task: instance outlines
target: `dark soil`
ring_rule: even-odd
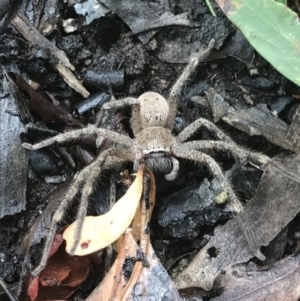
[[[270,110],[279,112],[279,117],[289,124],[297,102],[291,96],[299,93],[299,88],[287,80],[254,51],[246,41],[242,40],[235,44],[231,39],[237,35],[237,30],[217,8],[217,19],[211,16],[203,0],[184,1],[168,1],[167,8],[155,1],[148,1],[147,5],[159,12],[169,9],[174,15],[187,12],[189,20],[200,26],[167,26],[159,28],[148,43],[141,43],[140,35],[134,34],[122,18],[111,12],[86,25],[84,17],[77,14],[72,5],[58,1],[53,31],[47,33],[41,30],[49,41],[64,51],[75,68],[75,74],[92,95],[101,92],[113,94],[116,99],[130,96],[137,97],[145,91],[155,91],[166,97],[188,61],[190,53],[207,45],[212,38],[217,40],[213,55],[199,66],[196,73],[185,85],[174,129],[175,135],[193,120],[203,117],[213,121],[211,109],[201,99],[205,98],[209,88],[214,88],[230,104],[247,108],[265,103]],[[151,240],[158,256],[170,274],[175,275],[181,257],[189,259],[204,245],[216,226],[224,223],[234,215],[228,208],[210,203],[201,208],[193,209],[197,200],[195,195],[200,183],[210,185],[214,180],[207,169],[182,161],[178,179],[170,184],[161,175],[157,175],[158,189],[155,212],[153,219]],[[26,114],[18,113],[24,125],[28,125],[28,131],[21,135],[20,140],[34,143],[52,135],[48,130],[58,133],[96,122],[101,103],[81,114],[77,111],[83,106],[84,98],[67,85],[63,79],[53,67],[56,59],[46,50],[34,46],[20,35],[13,25],[8,25],[0,36],[0,54],[2,69],[2,78],[8,74],[13,81],[17,75],[22,77],[50,101],[61,105],[66,112],[72,114],[71,119],[61,118],[54,120],[49,117],[50,113],[41,108],[33,109],[27,93],[15,87],[25,100]],[[92,160],[101,149],[96,150],[91,141],[79,141],[80,148],[66,147],[63,152],[54,148],[33,152],[29,156],[26,202],[26,209],[4,216],[0,220],[0,275],[15,294],[18,290],[18,283],[23,277],[21,273],[24,256],[19,254],[20,246],[24,238],[36,220],[51,202],[56,206],[60,198],[51,196],[60,187],[59,197],[65,193],[66,185],[74,175]],[[270,156],[275,156],[284,150],[259,136],[250,136],[220,121],[216,124],[240,145]],[[250,165],[240,170],[232,171],[231,178],[234,188],[243,202],[251,198],[260,180],[262,172]],[[91,214],[98,214],[104,211],[109,197],[109,172],[99,183],[89,209]],[[131,111],[126,109],[113,116],[105,116],[101,126],[109,126],[132,136],[129,121]],[[231,155],[214,153],[209,154],[218,161],[224,170],[231,170],[236,161]],[[111,72],[111,78],[101,86],[87,81],[86,74],[91,71],[97,74]],[[26,263],[28,270],[37,265],[42,244],[34,244],[30,252],[30,262]],[[28,18],[33,18],[36,26],[43,20],[36,17],[42,11],[32,3],[34,9],[21,7],[20,13],[27,14]],[[66,34],[63,21],[72,18],[78,30]],[[94,284],[93,280],[77,292],[78,296],[87,296]],[[206,139],[213,138],[207,131],[201,130],[194,139]],[[118,194],[122,195],[126,187],[122,184],[122,180],[117,172]],[[70,209],[64,222],[65,225],[74,219],[76,211]],[[287,243],[286,252],[291,252],[296,243],[292,239]],[[185,208],[185,213],[181,208],[183,200],[192,200]],[[45,237],[48,224],[43,226],[41,237]],[[13,178],[14,174],[7,170],[6,178]],[[121,167],[132,172],[132,165]],[[3,123],[0,130],[10,130]],[[76,165],[72,164],[66,153],[72,157]],[[215,187],[210,194],[217,193],[219,187]],[[10,152],[2,145],[2,153]],[[51,217],[51,209],[43,214]],[[166,50],[168,45],[172,45],[172,52]],[[21,185],[26,185],[26,179],[22,178]],[[4,294],[0,294],[1,300],[6,300]],[[233,51],[241,45],[242,49]],[[19,187],[9,187],[13,190]]]

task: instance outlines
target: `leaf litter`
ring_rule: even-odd
[[[87,278],[92,263],[96,262],[95,257],[98,252],[112,244],[118,255],[109,271],[101,282],[85,301],[134,300],[148,300],[153,297],[157,300],[180,300],[179,294],[167,272],[159,261],[150,243],[149,226],[155,201],[156,188],[153,174],[147,168],[144,176],[144,167],[140,167],[137,173],[136,178],[125,194],[111,209],[108,213],[95,217],[90,216],[86,217],[82,232],[81,239],[75,251],[75,256],[71,256],[67,253],[72,245],[74,233],[74,223],[67,227],[62,234],[57,235],[52,247],[46,267],[37,278],[27,277],[25,293],[21,300],[39,301],[44,300],[66,300],[76,291],[81,283]]]
[[[299,211],[297,204],[297,193],[293,192],[296,189],[291,181],[287,184],[284,180],[288,180],[284,177],[280,179],[278,170],[271,166],[268,167],[269,176],[265,175],[265,182],[262,181],[261,185],[264,184],[269,190],[273,188],[275,192],[273,193],[274,203],[273,203],[268,199],[272,197],[272,193],[266,195],[261,186],[256,195],[246,206],[245,211],[242,216],[243,226],[248,228],[252,231],[262,230],[267,230],[266,236],[259,232],[257,236],[255,235],[253,238],[254,243],[259,247],[269,244],[272,239],[279,233],[281,228],[285,229],[286,225],[294,218]],[[215,288],[215,282],[218,278],[221,271],[227,271],[226,275],[230,275],[232,267],[230,268],[233,264],[246,261],[253,257],[251,250],[249,250],[242,233],[240,229],[240,221],[234,218],[234,220],[215,230],[215,235],[199,254],[203,254],[203,267],[215,264],[215,269],[211,268],[210,273],[204,271],[208,277],[205,284],[207,288]],[[132,231],[138,234],[131,234],[130,230],[125,232],[124,236],[128,236],[127,241],[125,239],[120,239],[117,245],[128,247],[130,240],[135,246],[139,231]],[[122,267],[129,265],[127,259],[126,261],[123,256],[119,262],[119,273],[114,272],[113,275],[123,276],[122,271],[126,270]],[[141,249],[146,250],[141,244],[133,247],[134,252],[132,253],[131,258],[140,258],[142,257],[135,254]],[[222,287],[225,287],[224,296],[227,297],[226,292],[230,292],[231,287],[228,280],[228,282],[223,282]],[[277,269],[277,264],[274,268],[275,272],[284,276],[282,278],[288,279],[288,275],[281,269]],[[263,271],[257,271],[257,277],[262,284],[266,278],[259,277],[267,273]],[[149,270],[147,264],[143,259],[138,262],[143,262],[141,270],[145,273]],[[285,202],[285,208],[280,201],[276,193],[279,191]],[[268,288],[267,284],[256,285],[256,290]],[[286,143],[285,137],[282,137],[282,144],[280,144],[283,148]],[[142,243],[150,244],[149,239],[143,239]],[[294,291],[297,291],[297,279],[295,276],[295,282]],[[298,257],[289,259],[296,264]],[[216,254],[216,257],[207,256],[206,252],[212,254]],[[268,210],[263,211],[263,206],[270,207]],[[214,258],[223,258],[224,260],[218,260],[214,261]],[[266,214],[265,223],[263,221],[263,214]],[[150,255],[152,254],[150,249],[147,254],[152,258]],[[299,169],[299,164],[294,162],[296,167]],[[157,272],[151,276],[154,280]],[[259,134],[264,134],[264,127]],[[255,200],[262,203],[260,205],[255,203]],[[283,264],[288,263],[288,261],[284,259]],[[190,286],[194,285],[194,282],[189,282]],[[205,287],[201,284],[198,284],[198,287]],[[281,300],[291,300],[283,297]],[[253,216],[250,211],[254,209]],[[253,298],[248,300],[256,300],[252,294]],[[124,251],[123,248],[115,247]],[[235,276],[236,271],[231,273]],[[143,297],[150,299],[150,294],[147,297]],[[81,93],[83,94],[84,90],[82,88]],[[291,198],[286,199],[285,195]],[[276,218],[275,213],[277,213],[278,219]],[[225,261],[226,253],[228,258]],[[255,284],[249,284],[254,287],[255,287]],[[135,219],[139,219],[141,223],[141,217]],[[144,298],[142,297],[135,297],[133,298]],[[280,119],[276,119],[277,123]],[[136,238],[132,239],[132,235]],[[291,267],[291,271],[293,271],[293,267]],[[228,290],[226,290],[226,286],[228,286]],[[175,296],[172,300],[176,300]],[[294,157],[291,157],[291,162]],[[269,222],[269,225],[264,225]],[[233,296],[228,293],[228,296]],[[123,262],[127,263],[122,265]],[[287,166],[289,169],[291,166]],[[235,258],[231,258],[235,255]],[[252,220],[254,221],[252,225]],[[122,251],[119,252],[120,255]]]
[[[268,270],[262,271],[249,265],[247,266],[238,265],[228,269],[220,284],[224,289],[222,295],[211,300],[216,301],[236,301],[240,300],[247,301],[295,301],[300,299],[300,289],[299,285],[300,279],[300,254],[296,255],[298,256],[286,258],[280,261]]]

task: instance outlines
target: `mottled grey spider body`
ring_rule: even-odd
[[[171,147],[177,142],[172,135],[171,130],[165,127],[168,121],[169,115],[169,105],[165,98],[154,92],[146,92],[137,99],[138,103],[131,119],[131,122],[135,137],[134,146],[137,156],[135,161],[135,165],[139,164],[139,160],[144,160],[145,164],[152,170],[164,174],[166,179],[171,180],[175,179],[179,166],[178,162],[172,155]],[[109,109],[113,103],[106,105],[105,109]]]
[[[177,137],[173,136],[171,131],[174,123],[177,109],[178,98],[184,84],[201,60],[206,57],[212,47],[211,43],[208,48],[194,56],[173,87],[167,100],[156,92],[146,92],[138,98],[126,98],[108,103],[103,106],[104,110],[120,108],[127,106],[132,106],[131,125],[135,138],[131,139],[127,136],[105,129],[93,127],[67,132],[33,145],[24,142],[23,146],[32,150],[42,148],[56,143],[60,144],[86,137],[97,137],[106,138],[115,143],[115,147],[102,151],[95,161],[78,173],[57,210],[54,214],[40,264],[32,273],[34,277],[38,275],[45,266],[58,223],[62,218],[66,208],[80,190],[81,198],[76,221],[77,227],[74,237],[75,242],[71,252],[75,251],[79,241],[84,218],[87,210],[88,200],[99,177],[105,166],[112,165],[121,160],[133,162],[136,168],[142,162],[155,171],[163,173],[166,179],[171,180],[175,179],[179,168],[178,157],[207,165],[213,174],[218,180],[223,190],[230,198],[235,211],[240,212],[242,208],[235,194],[229,184],[220,167],[213,158],[200,150],[210,151],[210,149],[223,150],[233,153],[236,157],[243,159],[247,158],[263,164],[268,163],[269,157],[245,150],[239,147],[215,125],[209,121],[201,118],[188,125]],[[188,141],[201,127],[205,127],[215,135],[220,141]]]

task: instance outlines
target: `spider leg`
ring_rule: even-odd
[[[128,151],[114,149],[108,149],[103,152],[94,162],[84,168],[77,176],[74,182],[70,184],[70,187],[62,201],[53,216],[48,234],[41,259],[39,264],[34,270],[31,274],[35,277],[45,268],[48,258],[49,254],[55,235],[57,231],[57,227],[58,223],[62,220],[66,209],[72,200],[73,200],[80,189],[80,187],[84,185],[84,188],[81,199],[83,202],[79,208],[77,220],[81,223],[81,227],[85,216],[87,204],[87,198],[85,197],[88,192],[92,193],[92,189],[97,178],[101,172],[103,165],[105,161],[108,156],[118,155],[123,158],[129,160],[133,160],[132,154]],[[81,228],[79,228],[78,235],[80,239]]]
[[[118,141],[118,143],[129,148],[132,144],[132,140],[128,137],[124,135],[105,129],[98,128],[94,127],[89,127],[83,129],[75,130],[68,132],[60,134],[51,138],[45,140],[33,145],[28,143],[23,143],[22,146],[27,149],[31,150],[35,150],[49,146],[56,143],[61,144],[76,140],[79,140],[86,137],[100,136],[114,141]]]
[[[134,135],[135,135],[141,130],[140,117],[140,100],[136,98],[129,97],[118,100],[107,103],[106,103],[102,106],[102,110],[106,110],[122,108],[130,106],[132,109],[131,124]]]
[[[235,155],[242,161],[245,157],[246,158],[255,163],[258,163],[262,165],[271,165],[287,177],[296,182],[300,183],[299,175],[288,170],[283,166],[275,162],[269,157],[263,154],[256,152],[250,151],[239,146],[233,142],[233,144],[222,141],[216,141],[204,140],[202,141],[193,141],[182,143],[185,147],[196,150],[209,150],[226,151]]]
[[[201,61],[208,57],[215,43],[216,42],[212,39],[206,49],[202,49],[196,53],[192,55],[189,63],[185,68],[180,76],[172,88],[168,99],[169,101],[169,116],[166,125],[167,128],[172,129],[173,127],[176,115],[177,109],[178,100],[181,93],[184,85],[191,75],[195,70]]]
[[[122,161],[134,161],[135,157],[130,150],[120,149],[109,149],[101,153],[93,165],[93,168],[89,169],[89,174],[85,182],[81,196],[81,198],[77,216],[76,221],[76,227],[74,233],[74,241],[69,254],[73,255],[79,243],[83,225],[85,216],[86,216],[89,198],[94,190],[95,184],[99,178],[104,168],[105,170],[105,163],[107,158],[113,156],[124,159]]]
[[[236,213],[240,212],[244,209],[241,204],[233,190],[230,185],[228,180],[224,175],[221,169],[214,159],[208,155],[199,151],[187,148],[184,145],[180,146],[174,146],[172,150],[175,157],[186,159],[196,162],[202,163],[207,165],[211,171],[213,175],[217,178],[222,188],[228,195],[231,201],[231,205]]]
[[[30,273],[35,277],[40,274],[41,271],[45,268],[48,258],[49,253],[56,233],[58,224],[62,219],[64,215],[66,209],[70,203],[74,199],[80,188],[86,180],[90,172],[90,169],[94,167],[94,162],[92,164],[84,168],[76,177],[74,182],[70,184],[70,187],[67,192],[65,196],[56,210],[53,216],[50,227],[49,231],[44,247],[42,256],[39,265]]]
[[[217,138],[230,144],[234,144],[235,146],[235,142],[221,130],[213,123],[203,118],[199,118],[190,124],[179,133],[177,137],[177,141],[182,143],[183,142],[187,140],[191,137],[202,127],[204,127],[215,135]]]
[[[241,204],[219,166],[212,157],[203,153],[199,151],[187,148],[183,145],[181,146],[173,146],[173,152],[175,156],[197,162],[203,163],[209,166],[210,170],[217,179],[222,187],[227,193],[232,203],[232,208],[237,214],[237,218],[242,229],[248,244],[251,251],[255,256],[261,260],[265,260],[265,256],[261,252],[256,246],[254,242],[253,235],[246,228],[242,218],[243,208]]]
[[[231,153],[237,156],[241,161],[246,158],[255,163],[257,162],[264,165],[269,163],[271,159],[267,156],[259,153],[250,151],[238,146],[234,143],[234,144],[222,141],[207,140],[204,140],[200,141],[192,141],[183,143],[184,147],[191,149],[204,151],[202,150],[210,150],[225,151],[229,153]]]
[[[103,105],[101,109],[104,110],[108,110],[122,108],[129,106],[137,105],[139,104],[139,100],[136,98],[131,97],[127,97],[122,99],[112,101],[104,104]]]

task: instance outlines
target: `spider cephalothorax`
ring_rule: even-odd
[[[178,170],[178,162],[172,155],[171,148],[176,142],[175,138],[173,137],[170,129],[165,128],[169,115],[169,105],[166,99],[159,94],[154,92],[146,92],[137,99],[138,100],[137,109],[133,115],[131,120],[132,126],[134,130],[135,140],[134,146],[136,150],[137,155],[135,164],[137,165],[143,159],[146,165],[155,172],[159,172],[165,175],[166,179],[170,180],[174,179]]]
[[[100,153],[96,160],[79,172],[53,216],[49,232],[40,264],[32,273],[35,277],[45,266],[58,223],[62,218],[65,210],[68,205],[80,191],[81,198],[77,218],[77,226],[74,237],[74,245],[71,252],[75,250],[79,241],[84,218],[87,210],[88,200],[101,173],[105,167],[105,163],[110,159],[110,165],[121,160],[133,162],[136,168],[142,161],[155,171],[163,173],[168,180],[175,180],[179,167],[179,158],[207,165],[220,184],[225,193],[229,196],[235,211],[240,211],[242,207],[222,171],[220,167],[212,157],[207,154],[212,149],[230,152],[242,160],[246,158],[264,164],[270,161],[268,157],[242,149],[238,146],[214,124],[206,119],[200,118],[190,124],[177,136],[173,136],[171,131],[174,123],[177,109],[178,98],[185,82],[199,63],[207,54],[213,45],[209,45],[207,49],[194,56],[173,87],[167,99],[155,92],[146,92],[138,98],[126,98],[108,103],[103,106],[104,110],[120,108],[128,106],[132,106],[132,113],[131,124],[134,135],[134,140],[124,135],[102,128],[90,127],[61,134],[33,145],[24,142],[23,146],[33,150],[45,147],[55,143],[62,144],[83,137],[92,137],[97,136],[108,139],[113,142],[115,146]],[[213,133],[221,141],[210,141],[204,140],[188,141],[202,126]]]

